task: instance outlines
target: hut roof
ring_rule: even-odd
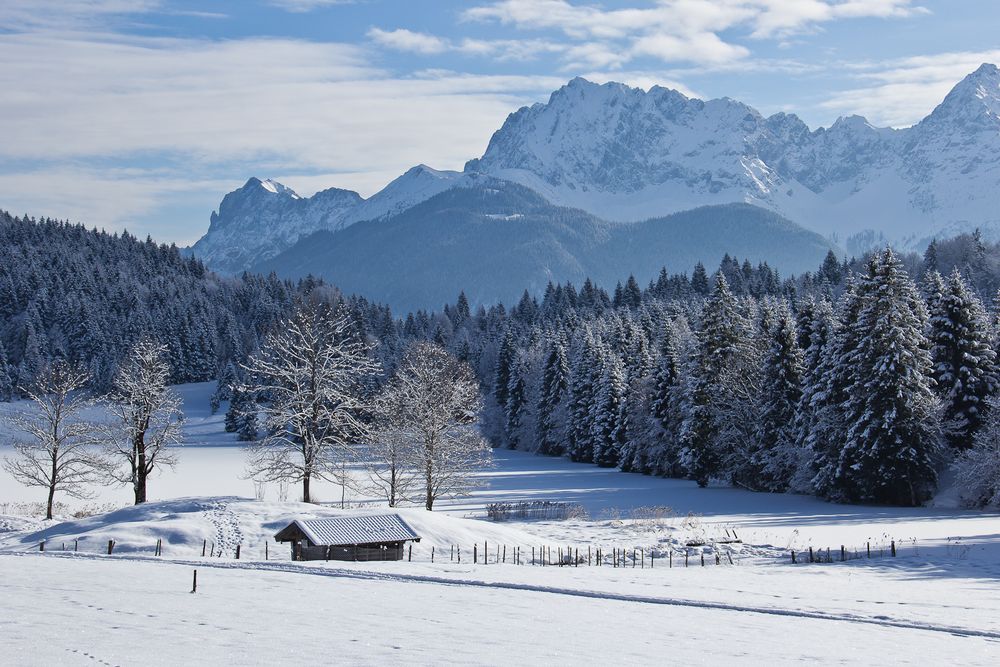
[[[360,545],[421,539],[406,522],[397,514],[337,517],[314,519],[297,519],[275,536],[278,541],[286,541],[289,529],[295,526],[315,545]]]

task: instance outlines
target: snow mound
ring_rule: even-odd
[[[494,544],[531,545],[538,539],[512,527],[413,508],[390,510],[339,509],[297,502],[267,502],[235,497],[195,497],[148,503],[82,519],[64,522],[31,532],[23,532],[24,526],[10,528],[22,531],[3,538],[3,517],[0,517],[0,550],[21,551],[37,550],[41,542],[46,542],[47,549],[76,548],[78,543],[80,552],[104,553],[110,540],[115,542],[114,553],[153,553],[158,540],[162,540],[163,554],[169,556],[200,556],[204,544],[214,553],[232,557],[238,544],[247,559],[263,555],[265,542],[270,542],[270,554],[286,555],[283,546],[275,551],[273,535],[293,520],[377,513],[382,514],[396,512],[422,537],[421,547],[457,545],[469,546],[486,541]]]

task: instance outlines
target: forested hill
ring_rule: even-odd
[[[183,257],[176,247],[139,240],[127,233],[111,234],[60,221],[19,218],[0,211],[0,382],[3,393],[31,378],[47,357],[60,356],[82,364],[92,373],[96,387],[106,387],[124,353],[141,332],[152,332],[169,347],[174,382],[207,380],[216,377],[220,360],[238,358],[257,345],[257,335],[288,310],[296,287],[276,279],[251,276],[225,280],[206,270],[199,260]]]

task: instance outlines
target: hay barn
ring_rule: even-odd
[[[275,541],[285,543],[291,543],[292,560],[336,560],[359,561],[397,560],[403,559],[404,544],[409,541],[419,542],[421,538],[413,530],[398,514],[339,517],[315,519],[297,519],[275,534]]]

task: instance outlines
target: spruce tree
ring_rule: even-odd
[[[860,307],[856,319],[845,324],[855,333],[856,345],[842,351],[841,364],[853,370],[853,380],[846,393],[844,443],[832,482],[832,497],[852,501],[915,505],[927,500],[936,488],[937,477],[933,462],[939,434],[937,400],[933,393],[932,364],[928,341],[924,333],[927,321],[926,309],[901,262],[890,249],[872,256],[859,288]]]
[[[745,320],[722,272],[716,274],[715,287],[704,305],[697,337],[698,348],[690,367],[690,376],[685,398],[684,424],[682,428],[682,440],[684,444],[684,464],[689,474],[701,486],[707,486],[710,477],[720,474],[725,455],[718,440],[718,426],[716,422],[716,412],[722,392],[727,391],[726,382],[733,379],[733,369],[740,359],[748,328]]]
[[[802,354],[798,344],[795,323],[787,308],[783,306],[777,312],[772,334],[772,344],[764,363],[760,418],[758,424],[758,438],[751,464],[756,473],[755,479],[746,481],[753,488],[770,491],[786,491],[798,463],[794,425],[796,413],[802,394],[801,388],[803,364]]]
[[[543,371],[542,383],[537,411],[536,436],[540,454],[559,456],[564,453],[564,443],[558,435],[559,431],[558,420],[564,420],[566,415],[559,411],[568,394],[570,377],[569,365],[563,341],[557,340],[550,344]]]
[[[942,292],[929,302],[930,312],[930,336],[937,394],[944,400],[947,440],[956,449],[967,449],[984,420],[987,410],[987,400],[997,391],[996,355],[990,344],[989,327],[986,313],[981,302],[971,291],[959,272],[955,269],[942,287]]]
[[[570,403],[569,410],[571,422],[568,431],[568,450],[571,460],[579,462],[592,462],[594,450],[590,427],[590,420],[597,387],[602,371],[602,362],[598,346],[588,327],[583,333],[581,341],[575,352],[572,367],[570,383]]]
[[[604,357],[603,371],[592,408],[590,421],[593,447],[593,462],[602,467],[614,467],[618,465],[622,449],[626,443],[627,435],[627,424],[625,411],[626,391],[624,368],[618,355],[611,352],[605,352]]]
[[[525,369],[522,361],[518,360],[511,366],[505,410],[505,422],[506,442],[508,449],[519,449],[521,445],[521,428],[523,421],[527,398],[526,394]]]

